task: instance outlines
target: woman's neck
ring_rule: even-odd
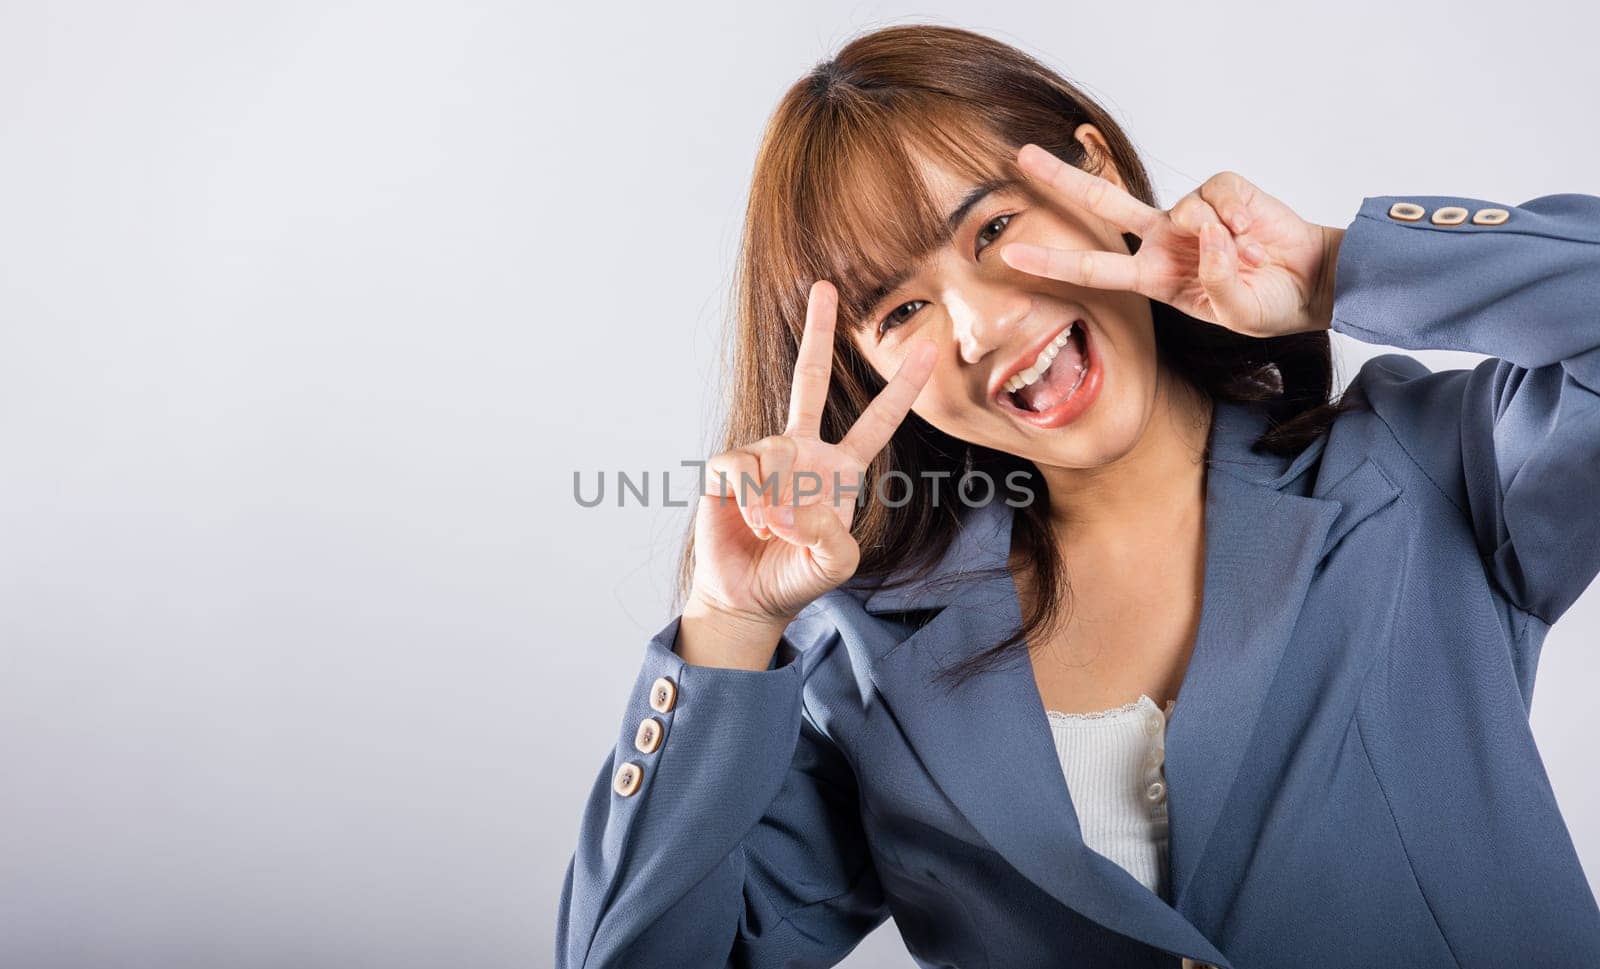
[[[1195,522],[1203,509],[1205,481],[1204,455],[1212,421],[1212,402],[1206,394],[1162,367],[1151,417],[1134,448],[1117,460],[1092,469],[1039,467],[1049,487],[1053,530],[1064,545],[1115,546],[1140,538],[1170,534]]]

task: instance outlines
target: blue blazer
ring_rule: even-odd
[[[1447,348],[1491,355],[1474,368],[1432,372],[1407,354],[1371,359],[1347,389],[1364,401],[1293,459],[1250,452],[1266,421],[1258,405],[1223,403],[1215,409],[1205,509],[1207,534],[1202,622],[1166,740],[1171,898],[1161,898],[1084,842],[1027,659],[947,692],[930,674],[1002,638],[1022,618],[1010,578],[961,578],[963,570],[1005,564],[1013,512],[1001,502],[970,510],[962,536],[926,583],[877,593],[853,581],[812,603],[789,628],[765,672],[687,666],[675,652],[676,617],[650,639],[622,723],[586,804],[560,902],[555,965],[568,968],[830,967],[890,915],[920,967],[1201,966],[1244,968],[1600,966],[1600,916],[1528,727],[1536,664],[1547,632],[1600,569],[1600,197],[1563,193],[1509,207],[1466,197],[1368,197],[1346,232],[1337,264],[1333,330],[1367,342],[1412,349]]]

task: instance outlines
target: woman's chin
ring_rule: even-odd
[[[1013,422],[1008,444],[999,448],[1041,466],[1081,469],[1099,467],[1116,462],[1133,450],[1138,443],[1146,420],[1142,409],[1136,406],[1124,406],[1118,395],[1108,393],[1109,388],[1102,388],[1095,405],[1070,423],[1058,428],[1044,428],[1024,422]]]

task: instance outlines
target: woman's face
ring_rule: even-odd
[[[1135,447],[1156,405],[1157,358],[1149,299],[1131,292],[1090,289],[1025,273],[1008,266],[999,256],[1000,245],[1018,240],[1057,248],[1129,251],[1117,227],[1071,204],[1042,198],[1023,186],[997,188],[963,210],[950,243],[911,271],[911,276],[874,309],[866,326],[852,334],[860,351],[884,379],[891,377],[911,348],[921,341],[932,340],[939,349],[934,371],[912,410],[936,428],[966,442],[1017,455],[1042,466],[1092,468],[1114,461]],[[954,213],[975,186],[934,164],[925,163],[922,169],[946,213]],[[1076,136],[1107,158],[1104,142],[1092,125],[1082,125]],[[1108,166],[1102,175],[1121,186],[1120,175]]]

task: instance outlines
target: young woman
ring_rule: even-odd
[[[1078,89],[1013,48],[959,29],[904,25],[858,38],[791,88],[769,124],[756,165],[739,276],[737,355],[727,450],[710,460],[687,561],[684,608],[649,641],[618,739],[592,789],[562,896],[555,961],[562,967],[830,966],[890,915],[920,965],[1008,969],[1049,966],[1422,967],[1600,965],[1600,918],[1528,728],[1535,664],[1546,633],[1600,567],[1600,197],[1564,193],[1513,205],[1456,196],[1369,196],[1345,228],[1313,225],[1240,175],[1223,172],[1163,211],[1126,134]],[[1471,350],[1492,356],[1474,369],[1431,372],[1405,354],[1377,356],[1335,400],[1328,330],[1380,345]]]

